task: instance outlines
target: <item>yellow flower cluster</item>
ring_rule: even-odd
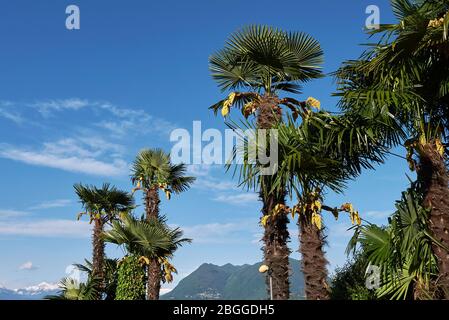
[[[278,215],[291,213],[292,219],[294,219],[296,214],[303,214],[307,212],[312,212],[311,220],[312,224],[316,226],[318,229],[322,229],[322,221],[321,214],[322,205],[319,200],[313,200],[313,201],[304,205],[295,205],[292,209],[283,204],[277,204],[272,213],[268,215],[264,215],[261,219],[261,224],[265,227],[270,219],[275,219]]]
[[[440,139],[438,137],[435,141],[436,148],[438,152],[441,156],[444,156],[445,152],[445,149]]]
[[[165,282],[169,283],[173,281],[173,273],[177,273],[177,269],[165,258],[161,258],[163,259],[159,259],[159,261],[163,267],[164,269],[164,278]]]
[[[316,212],[313,212],[312,215],[311,220],[312,224],[316,226],[320,231],[322,227],[322,219],[320,214]]]
[[[244,114],[245,118],[248,118],[248,116],[256,112],[257,107],[255,102],[253,101],[251,101],[244,105],[243,110],[243,116]]]
[[[352,204],[350,203],[346,203],[341,206],[341,210],[349,213],[350,215],[351,220],[352,224],[358,223],[356,224],[361,225],[362,222],[360,217],[359,212],[354,209]]]
[[[270,218],[275,219],[278,215],[283,214],[288,214],[286,213],[290,212],[290,208],[287,206],[283,204],[277,204],[271,213],[263,216],[261,219],[261,224],[264,226],[266,226]]]
[[[430,20],[428,26],[429,27],[437,28],[441,26],[444,22],[444,18],[443,17],[439,19],[438,18],[436,19]]]
[[[318,110],[321,108],[321,104],[320,101],[312,97],[309,97],[306,101],[306,105],[311,108],[314,108]]]
[[[221,112],[223,117],[225,117],[229,114],[230,110],[230,108],[233,104],[237,93],[233,92],[231,93],[230,93],[227,99],[223,102],[223,106]]]

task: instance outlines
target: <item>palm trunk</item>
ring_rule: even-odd
[[[159,295],[161,284],[162,277],[160,264],[157,258],[152,257],[148,257],[150,262],[147,268],[147,300],[159,300]],[[145,194],[146,216],[147,220],[159,218],[159,206],[160,202],[159,195],[157,186],[147,190]]]
[[[288,300],[290,295],[289,288],[289,257],[290,251],[288,247],[289,235],[287,226],[289,221],[286,215],[280,215],[275,221],[267,223],[265,227],[263,239],[264,243],[264,257],[265,263],[271,270],[270,274],[266,281],[269,295],[271,292],[269,277],[271,277],[272,283],[272,294],[274,300]],[[278,198],[272,195],[265,196],[261,193],[260,197],[264,200],[263,214],[270,214],[276,205],[277,204],[284,204],[286,200],[284,196]]]
[[[422,184],[424,207],[431,209],[430,216],[430,230],[434,238],[442,244],[445,248],[435,244],[431,245],[438,262],[439,276],[437,283],[444,293],[445,299],[449,299],[449,251],[446,249],[449,248],[449,177],[447,169],[445,165],[444,159],[439,153],[434,142],[423,145],[420,155],[420,162],[417,168],[418,179]]]
[[[302,256],[302,271],[304,275],[306,300],[325,300],[329,299],[329,293],[327,289],[327,261],[323,249],[324,240],[321,231],[306,218],[312,215],[306,212],[306,215],[301,217],[298,223],[299,229],[300,252]]]
[[[103,228],[104,224],[101,218],[94,220],[94,224],[92,241],[93,247],[92,270],[92,277],[99,279],[99,284],[97,288],[98,293],[96,299],[99,300],[101,299],[101,293],[104,288],[104,256],[105,246],[104,242],[101,237],[102,231],[103,233]]]
[[[263,251],[265,264],[270,268],[270,274],[267,280],[267,290],[269,294],[271,290],[269,277],[271,277],[272,283],[272,294],[274,300],[288,300],[290,292],[289,289],[289,257],[290,251],[288,247],[289,235],[287,227],[289,221],[287,216],[282,215],[273,222],[269,223],[265,226],[263,239],[264,243]],[[282,119],[281,109],[278,105],[279,101],[277,97],[273,96],[265,95],[259,105],[259,111],[257,121],[259,129],[270,129]],[[260,198],[263,203],[262,215],[269,215],[277,204],[285,204],[285,194],[279,195],[268,194],[260,190]],[[268,184],[267,188],[271,187]]]

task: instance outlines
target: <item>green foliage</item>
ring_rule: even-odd
[[[337,95],[342,97],[340,102],[342,109],[349,112],[362,113],[375,109],[388,111],[408,134],[410,138],[415,139],[425,134],[421,128],[431,128],[432,133],[445,129],[437,135],[447,140],[449,125],[449,89],[449,73],[446,67],[449,63],[448,47],[449,7],[449,1],[391,0],[395,16],[399,19],[398,23],[381,25],[379,29],[369,32],[381,38],[377,43],[369,44],[367,49],[358,60],[345,62],[336,73],[339,90]],[[427,141],[431,138],[437,138],[427,136]]]
[[[351,260],[347,261],[343,267],[336,269],[331,281],[331,299],[338,300],[372,300],[376,299],[374,290],[367,289],[365,276],[368,265],[368,261],[365,254],[362,252],[358,252],[353,255]]]
[[[249,114],[255,114],[265,96],[277,97],[281,92],[297,94],[301,92],[301,84],[323,76],[321,69],[323,58],[323,52],[318,41],[305,33],[297,32],[288,32],[268,26],[256,25],[251,25],[238,30],[229,37],[223,49],[216,52],[209,58],[209,67],[213,78],[222,90],[231,92],[228,97],[219,101],[210,107],[215,113],[222,108],[222,115],[227,116],[230,107],[234,106],[240,109],[246,118]],[[304,106],[306,102],[300,102],[292,98],[285,98],[277,102],[289,108],[296,114],[299,107]],[[236,90],[241,90],[241,92],[232,92]]]
[[[134,202],[132,195],[124,191],[119,190],[115,187],[107,183],[104,183],[101,188],[94,186],[86,186],[82,184],[75,184],[74,187],[76,193],[85,211],[79,214],[78,219],[84,214],[89,215],[90,219],[101,219],[105,222],[115,219],[120,212],[127,212],[133,208]]]
[[[93,278],[89,277],[87,282],[83,283],[71,278],[63,278],[60,282],[59,286],[61,290],[58,295],[48,296],[44,299],[51,300],[96,300],[98,293],[97,288],[99,283],[98,279]]]
[[[403,192],[401,200],[396,203],[396,211],[389,220],[390,224],[384,228],[371,224],[364,225],[356,228],[355,233],[347,249],[353,249],[359,243],[369,262],[380,267],[381,271],[381,286],[376,292],[376,296],[394,299],[422,299],[435,298],[440,294],[435,288],[435,283],[438,271],[435,257],[432,251],[433,238],[429,234],[428,216],[429,212],[421,206],[421,195],[416,190],[415,183],[407,191]]]
[[[114,300],[116,291],[117,281],[117,271],[118,259],[110,259],[106,258],[104,265],[105,269],[104,276],[104,286],[102,294],[105,296],[105,300]],[[78,270],[87,274],[88,278],[92,278],[92,264],[89,260],[85,259],[85,264],[73,264]]]
[[[145,285],[146,281],[145,276],[145,270],[141,263],[139,262],[139,258],[131,255],[132,256],[126,256],[119,262],[118,273],[117,288],[115,300],[145,300],[145,292],[146,290]]]
[[[195,181],[194,177],[185,176],[187,168],[185,164],[172,164],[170,160],[170,155],[166,153],[161,149],[145,149],[140,151],[135,160],[132,167],[132,176],[131,174],[132,183],[137,186],[136,190],[141,188],[148,189],[156,187],[164,189],[165,191],[179,193],[186,191],[191,185]]]
[[[298,93],[301,88],[299,84],[322,76],[321,67],[323,60],[323,52],[318,42],[309,35],[298,32],[287,32],[268,26],[252,25],[239,30],[231,35],[223,49],[213,54],[210,58],[210,68],[212,76],[222,90],[234,90],[244,88],[254,92],[264,91],[270,94],[279,91]],[[214,109],[222,105],[222,101]]]
[[[192,239],[182,238],[183,232],[178,228],[171,229],[162,218],[154,218],[149,220],[137,219],[127,214],[122,216],[120,221],[113,221],[111,230],[103,232],[103,239],[108,242],[124,246],[128,253],[153,258],[171,257],[176,249],[186,243],[190,243]]]

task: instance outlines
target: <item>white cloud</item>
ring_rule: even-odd
[[[229,204],[238,205],[245,205],[252,204],[257,202],[259,198],[258,194],[254,193],[241,193],[243,194],[227,195],[220,195],[213,199],[213,200]]]
[[[386,218],[393,214],[394,210],[387,210],[379,211],[373,210],[375,211],[369,211],[364,214],[362,213],[365,216],[371,218],[385,219]]]
[[[46,209],[57,208],[66,207],[71,204],[71,200],[67,199],[56,199],[58,200],[45,201],[38,204],[30,207],[29,210],[37,210]]]
[[[11,108],[14,108],[14,103],[13,103],[9,101],[0,101],[0,117],[10,120],[16,123],[17,124],[22,124],[24,121],[23,117],[16,111],[12,111]]]
[[[96,126],[105,129],[111,134],[122,137],[134,132],[139,134],[146,133],[155,132],[167,134],[177,126],[161,118],[156,117],[149,114],[143,110],[138,108],[132,108],[120,107],[108,102],[94,101],[90,101],[86,99],[72,98],[73,99],[50,100],[37,102],[31,105],[35,108],[45,117],[47,117],[56,111],[72,110],[76,111],[87,107],[92,109],[97,112],[102,112],[102,121],[93,124]],[[107,118],[108,113],[111,117]]]
[[[34,265],[33,264],[31,261],[28,261],[19,266],[19,270],[26,270],[30,271],[32,270],[36,270],[38,267]]]
[[[354,232],[353,230],[349,230],[352,226],[350,220],[349,222],[345,222],[337,223],[336,224],[329,227],[329,236],[338,237],[350,237],[352,236]]]
[[[211,191],[211,190],[216,191],[222,191],[237,190],[236,184],[230,181],[221,181],[217,179],[209,178],[198,178],[195,182],[194,187],[200,189]]]
[[[55,143],[48,143],[44,144],[44,148],[36,151],[12,146],[7,144],[0,144],[0,157],[17,161],[33,165],[54,168],[72,172],[77,172],[101,176],[117,176],[126,173],[128,168],[128,164],[124,160],[116,158],[109,162],[105,162],[95,158],[100,155],[99,153],[104,152],[101,147],[96,151],[80,147],[75,140],[72,140],[73,144],[67,143],[66,139]]]
[[[69,110],[78,110],[88,106],[89,102],[85,100],[77,98],[72,98],[68,99],[62,99],[52,100],[40,101],[30,105],[32,107],[36,108],[38,112],[42,114],[43,116],[47,117],[52,114],[52,112],[56,111]]]
[[[48,237],[71,238],[80,238],[89,237],[91,230],[91,225],[85,221],[67,220],[63,220],[59,220],[17,221],[0,222],[0,235],[28,236],[35,237]]]
[[[92,106],[98,109],[107,111],[114,116],[112,119],[103,120],[97,123],[97,126],[107,130],[112,134],[119,137],[123,137],[129,134],[147,134],[151,132],[159,133],[168,136],[169,133],[177,127],[175,125],[163,119],[151,115],[141,109],[122,108],[109,103],[92,102]]]
[[[191,165],[187,165],[187,174],[190,175],[197,177],[201,176],[202,177],[210,175],[210,173],[211,165],[201,164],[189,164]]]
[[[249,219],[247,220],[243,220],[226,223],[219,223],[203,224],[188,226],[181,226],[181,228],[184,232],[185,237],[193,239],[193,243],[228,243],[234,241],[240,242],[241,241],[246,241],[251,244],[251,236],[258,228],[257,220]],[[241,236],[247,234],[246,240],[242,240]]]
[[[28,212],[16,210],[4,209],[0,209],[0,219],[5,218],[13,218],[18,217],[25,216],[29,214]]]
[[[0,117],[3,117],[16,123],[16,124],[20,124],[24,122],[24,120],[20,114],[13,112],[8,111],[0,107]]]

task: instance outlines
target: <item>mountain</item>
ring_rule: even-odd
[[[262,263],[257,263],[253,265],[247,265],[235,266],[231,264],[220,266],[209,264],[203,264],[188,276],[180,281],[178,285],[171,291],[160,298],[164,300],[250,300],[261,300],[268,299],[265,282],[265,275],[259,273],[258,269]],[[300,261],[292,259],[290,259],[290,263],[291,273],[290,278],[292,299],[300,299],[303,297],[304,287],[303,275],[300,271]]]
[[[57,284],[51,284],[44,282],[37,285],[19,289],[10,289],[0,286],[0,300],[42,300],[45,296],[49,295],[53,295],[57,294],[60,289]]]

